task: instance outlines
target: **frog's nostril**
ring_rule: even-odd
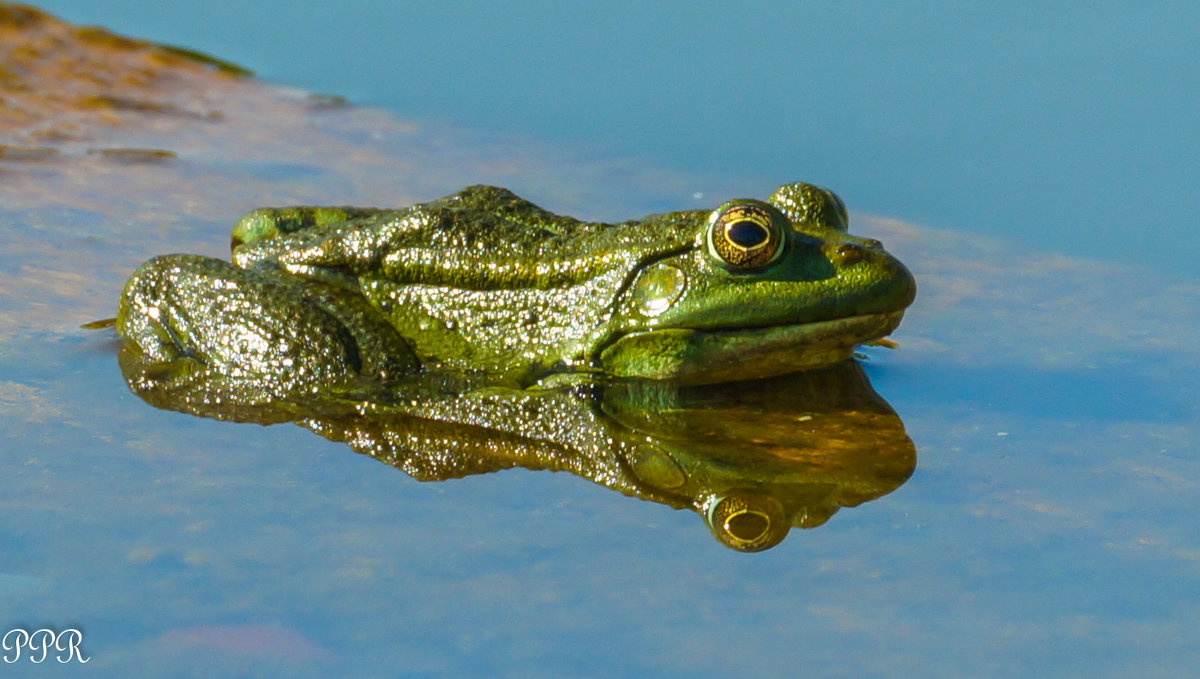
[[[852,243],[843,243],[834,250],[834,259],[836,263],[847,265],[852,264],[862,259],[865,254],[865,247]]]

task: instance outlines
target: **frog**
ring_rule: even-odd
[[[832,364],[850,358],[859,345],[886,337],[896,329],[917,291],[914,276],[876,240],[849,235],[846,205],[833,191],[798,181],[779,187],[764,200],[739,197],[709,209],[682,210],[614,223],[581,220],[550,212],[504,188],[478,185],[433,201],[399,208],[321,207],[260,208],[243,216],[233,228],[230,261],[187,253],[156,256],[134,271],[120,296],[116,325],[126,353],[168,377],[186,377],[196,384],[230,381],[252,386],[261,398],[353,388],[364,381],[384,383],[429,370],[470,371],[525,387],[571,373],[701,384],[758,379]]]

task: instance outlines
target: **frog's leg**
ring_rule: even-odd
[[[212,388],[214,393],[246,394],[245,385],[253,385],[253,398],[266,400],[288,393],[330,393],[367,378],[385,379],[417,369],[417,362],[403,340],[360,296],[270,270],[244,270],[217,259],[191,255],[166,255],[151,260],[135,271],[122,293],[116,327],[126,343],[126,351],[167,379],[186,378],[192,383]],[[237,389],[225,389],[230,383],[239,385]]]

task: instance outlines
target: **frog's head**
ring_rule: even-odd
[[[641,264],[617,303],[617,313],[608,339],[596,356],[604,371],[618,376],[668,378],[691,384],[760,378],[833,363],[848,358],[856,345],[892,333],[915,294],[915,281],[907,269],[875,240],[848,235],[846,208],[833,192],[808,184],[796,183],[782,186],[765,201],[742,199],[727,202],[710,213],[685,212],[651,218],[692,234],[691,246]]]

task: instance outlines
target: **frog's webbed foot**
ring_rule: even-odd
[[[285,394],[326,392],[364,378],[385,378],[416,368],[416,362],[406,344],[364,301],[337,290],[272,271],[243,270],[217,259],[191,255],[167,255],[150,260],[135,272],[122,293],[116,326],[126,345],[126,351],[148,370],[167,379],[182,378],[213,393],[268,400]]]

